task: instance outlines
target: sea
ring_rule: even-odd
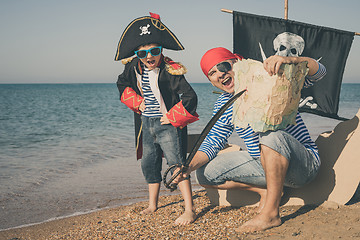
[[[47,221],[147,200],[147,186],[141,172],[140,163],[135,156],[135,137],[132,111],[119,101],[119,95],[116,84],[0,84],[0,230],[35,224]],[[191,83],[198,95],[199,103],[197,111],[201,119],[187,127],[190,134],[199,134],[211,118],[213,105],[218,96],[215,88],[208,83]],[[360,84],[343,83],[340,97],[339,116],[350,119],[357,113],[360,107]],[[314,140],[320,133],[331,130],[341,121],[303,113],[303,117]],[[230,136],[230,143],[244,145],[237,136]],[[178,190],[172,193],[163,186],[160,195],[179,194]],[[193,189],[202,189],[193,179]],[[163,171],[167,168],[164,162]]]

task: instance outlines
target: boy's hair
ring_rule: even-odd
[[[144,47],[148,45],[152,45],[151,44],[158,46],[162,46],[160,44],[156,43],[147,43],[149,44],[144,44],[140,45],[135,49],[134,50],[134,51],[138,50],[142,47]]]

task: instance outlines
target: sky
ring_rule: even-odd
[[[163,23],[173,32],[185,47],[185,51],[177,51],[165,50],[163,54],[184,64],[188,70],[186,77],[190,83],[203,82],[209,82],[201,71],[199,63],[202,55],[211,48],[220,46],[233,50],[232,14],[222,12],[221,8],[260,15],[264,15],[279,18],[284,18],[284,0],[196,0],[166,1],[154,0],[150,1],[136,0],[60,0],[0,0],[0,84],[5,83],[115,83],[119,74],[124,70],[121,62],[113,61],[119,39],[125,28],[133,19],[143,16],[148,16],[150,11],[159,14]],[[289,0],[288,19],[338,29],[355,32],[360,32],[360,0],[355,0]],[[344,73],[343,82],[348,83],[360,83],[360,36],[355,36]]]

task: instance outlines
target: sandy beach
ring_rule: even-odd
[[[159,203],[159,208],[155,213],[148,215],[140,215],[139,212],[147,206],[147,202],[141,202],[130,205],[107,209],[80,215],[51,221],[31,226],[13,229],[0,232],[0,239],[8,240],[41,239],[360,239],[360,199],[352,200],[350,204],[341,207],[336,204],[324,204],[320,206],[291,206],[281,207],[281,216],[283,224],[279,227],[260,232],[248,234],[237,234],[233,229],[253,217],[256,213],[255,209],[250,207],[235,207],[211,206],[204,190],[200,190],[193,193],[194,201],[198,217],[195,222],[187,226],[177,226],[172,223],[184,211],[181,195],[161,196]]]

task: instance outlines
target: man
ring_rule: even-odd
[[[311,139],[307,129],[299,113],[296,118],[296,125],[290,125],[286,129],[261,133],[254,132],[250,126],[245,129],[236,127],[232,124],[232,107],[230,107],[218,120],[209,133],[191,162],[187,172],[175,179],[175,183],[187,176],[196,169],[197,179],[202,186],[220,189],[244,189],[258,193],[260,197],[258,215],[238,228],[237,232],[250,232],[262,230],[281,225],[281,221],[279,213],[279,206],[284,186],[299,187],[314,179],[320,167],[320,160],[317,147]],[[234,95],[234,72],[231,68],[236,61],[241,61],[242,57],[232,53],[224,48],[215,48],[206,52],[202,58],[200,64],[204,73],[210,81],[212,85],[224,91],[219,97],[214,106],[214,114]],[[304,87],[308,86],[321,79],[326,73],[325,67],[313,59],[306,57],[284,57],[274,55],[264,61],[264,68],[271,75],[277,74],[282,64],[287,63],[296,63],[307,61],[309,70],[305,80]],[[219,151],[223,149],[234,130],[243,139],[248,151],[237,151],[217,155]]]

